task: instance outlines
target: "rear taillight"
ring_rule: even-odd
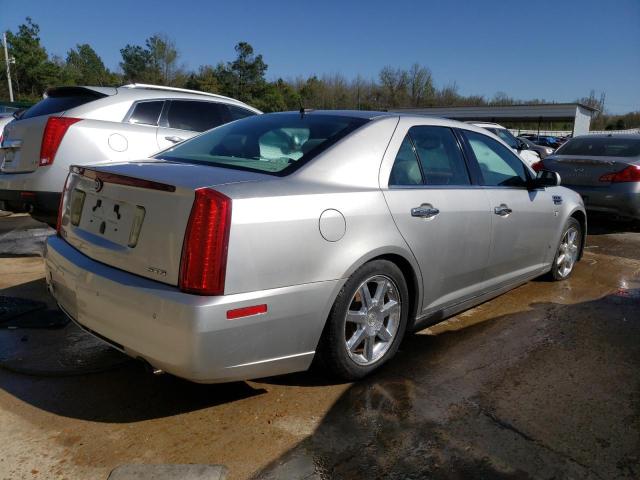
[[[57,150],[65,134],[70,126],[80,121],[81,119],[65,117],[50,117],[47,121],[44,131],[42,140],[39,165],[44,166],[51,165],[54,161]]]
[[[179,288],[185,292],[202,295],[223,295],[224,289],[228,244],[231,219],[231,199],[216,191],[206,188],[202,188],[195,191],[195,198],[191,211],[185,235],[182,252],[179,279]]]
[[[534,171],[539,172],[543,170],[544,169],[544,165],[542,161],[543,160],[541,160],[532,164],[531,166]]]
[[[599,179],[600,182],[616,183],[631,182],[640,182],[640,166],[630,165],[622,170],[618,172],[614,172],[602,175]]]
[[[60,236],[62,235],[61,230],[63,213],[64,205],[64,199],[65,195],[70,174],[68,174],[65,181],[63,189],[61,193],[58,210],[56,227],[57,235]]]

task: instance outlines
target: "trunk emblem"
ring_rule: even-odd
[[[154,267],[147,267],[147,271],[154,274],[162,276],[166,276],[167,274],[166,270]]]
[[[101,191],[104,185],[104,182],[99,178],[95,178],[94,183],[94,188],[96,192],[97,192]]]
[[[584,172],[584,169],[582,168],[574,168],[574,172],[576,173],[580,173]]]

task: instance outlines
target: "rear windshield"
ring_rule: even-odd
[[[493,133],[506,143],[513,149],[517,149],[518,143],[516,138],[510,131],[506,129],[492,128],[486,128]]]
[[[50,91],[47,97],[26,110],[19,118],[23,119],[63,112],[70,109],[90,102],[99,98],[103,98],[105,95],[85,89],[61,88],[61,89]]]
[[[633,157],[640,156],[640,139],[636,138],[610,137],[603,138],[601,137],[594,137],[584,136],[571,139],[556,151],[556,155],[573,155],[596,156],[627,157]]]
[[[277,175],[287,175],[356,129],[369,121],[365,119],[342,116],[292,113],[278,113],[250,117],[221,126],[158,154],[156,158],[179,162],[204,164],[214,166],[239,169]]]

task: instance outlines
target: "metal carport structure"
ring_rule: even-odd
[[[464,106],[409,108],[403,108],[391,109],[390,111],[401,113],[412,113],[424,115],[443,117],[463,121],[475,120],[502,123],[528,122],[540,124],[544,122],[571,122],[573,126],[573,136],[589,133],[591,119],[599,111],[592,107],[578,103],[557,103],[555,104],[509,105],[501,106]]]

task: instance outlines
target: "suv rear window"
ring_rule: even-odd
[[[282,176],[290,173],[358,128],[369,121],[365,119],[333,115],[301,115],[297,113],[276,113],[278,114],[257,115],[224,125],[158,154],[156,158],[179,162],[204,164],[213,166],[245,170]]]
[[[107,96],[97,92],[82,88],[67,87],[50,90],[47,94],[48,96],[25,111],[19,118],[23,119],[62,112]]]
[[[610,137],[603,138],[601,137],[594,137],[584,136],[571,139],[556,151],[556,155],[571,155],[594,156],[629,157],[633,157],[640,156],[640,139],[636,138]]]

